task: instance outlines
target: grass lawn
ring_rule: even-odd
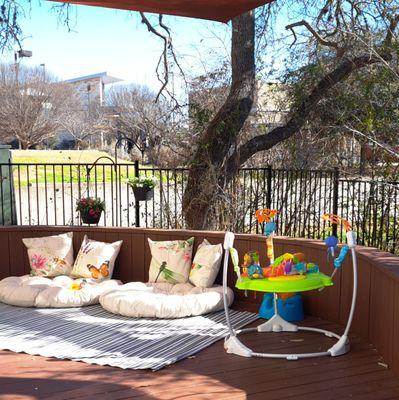
[[[33,186],[37,184],[70,183],[87,183],[87,169],[85,165],[79,167],[77,164],[91,164],[97,159],[102,156],[109,156],[105,151],[90,150],[12,150],[12,162],[17,164],[20,163],[25,165],[17,166],[13,167],[13,172],[15,185],[23,187],[28,185]],[[111,182],[115,180],[115,171],[110,160],[102,159],[97,163],[106,165],[100,165],[92,169],[90,173],[90,183],[96,183]],[[118,159],[120,163],[132,165],[132,167],[121,166],[119,170],[122,179],[134,176],[134,172],[133,163],[129,161]],[[34,165],[36,164],[75,164],[71,165]]]
[[[106,152],[95,150],[83,150],[81,151],[77,150],[12,150],[12,163],[71,163],[75,164],[84,163],[93,163],[99,156],[109,156]],[[106,159],[101,159],[99,163],[110,163],[110,161]],[[127,161],[123,160],[123,163],[132,163]]]
[[[16,187],[35,186],[41,184],[58,184],[65,183],[87,184],[87,170],[86,165],[77,166],[80,164],[88,164],[89,167],[96,159],[102,156],[108,156],[107,152],[94,150],[12,150],[12,163],[21,165],[13,167],[14,182]],[[116,175],[111,161],[106,159],[100,159],[98,165],[91,169],[89,180],[91,185],[115,182]],[[118,173],[122,182],[128,178],[134,178],[134,163],[120,158],[118,158],[118,163],[127,164],[118,167]],[[160,172],[155,172],[154,175],[163,182],[167,182],[167,178],[164,172],[161,177]],[[153,172],[149,171],[147,174],[141,171],[141,174],[151,176]],[[177,178],[178,183],[182,178],[180,174]],[[52,164],[72,164],[70,165],[50,165]],[[172,173],[170,173],[170,179],[172,179]],[[152,168],[147,165],[146,168]]]

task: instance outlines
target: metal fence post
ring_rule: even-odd
[[[138,227],[140,226],[140,203],[136,198],[135,200],[135,226]],[[134,167],[134,171],[135,177],[139,177],[139,161],[137,160],[135,160]]]
[[[339,191],[339,181],[340,177],[339,170],[336,166],[334,169],[333,180],[333,196],[332,213],[336,215],[338,214]],[[338,232],[338,228],[337,224],[333,224],[332,229],[332,234],[336,237]]]
[[[272,199],[272,166],[270,165],[268,165],[267,170],[267,187],[266,206],[267,208],[271,209]]]

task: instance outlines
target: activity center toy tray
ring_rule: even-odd
[[[247,277],[243,277],[236,282],[236,288],[242,290],[277,293],[291,293],[308,291],[322,288],[334,285],[331,277],[320,272],[318,273],[309,273],[305,275],[299,275],[276,277],[257,279],[251,279]]]

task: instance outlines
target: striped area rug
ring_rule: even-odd
[[[171,320],[129,318],[111,314],[102,309],[100,305],[70,309],[38,309],[13,307],[0,303],[0,349],[62,359],[68,359],[93,364],[108,365],[125,369],[148,369],[157,370],[193,355],[227,335],[224,312],[217,312],[208,315]],[[257,320],[258,316],[254,313],[231,311],[231,321],[237,329]]]

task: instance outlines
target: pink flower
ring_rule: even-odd
[[[191,261],[191,255],[188,253],[184,253],[183,258],[185,261]]]
[[[34,269],[44,269],[46,266],[47,258],[46,258],[39,254],[34,254],[31,259],[31,264]]]

